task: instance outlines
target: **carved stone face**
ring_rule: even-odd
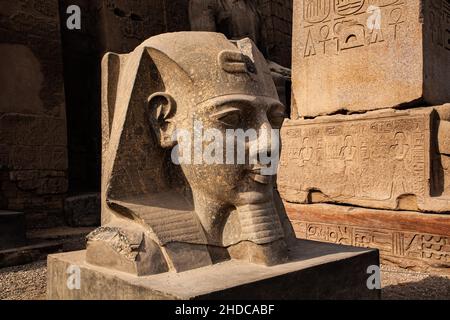
[[[181,163],[182,170],[192,190],[196,212],[211,242],[222,245],[222,234],[225,222],[231,211],[243,206],[271,207],[273,202],[273,184],[279,148],[279,135],[272,136],[273,130],[279,130],[285,117],[285,108],[279,100],[269,97],[240,94],[212,98],[195,106],[188,107],[186,113],[175,114],[165,126],[161,126],[161,138],[162,144],[172,138],[177,130],[181,130],[189,140],[188,144],[182,140],[177,141],[179,153],[187,162]],[[169,97],[166,101],[170,105],[177,103]],[[275,167],[272,173],[268,173],[268,167]]]
[[[274,175],[268,175],[261,169],[277,163],[263,163],[257,153],[271,154],[273,148],[279,148],[278,140],[273,146],[270,134],[272,129],[279,129],[284,118],[284,107],[279,101],[270,98],[241,95],[230,95],[209,100],[195,107],[184,122],[180,124],[182,128],[187,129],[193,135],[200,122],[204,132],[215,132],[224,138],[218,157],[224,159],[223,163],[209,163],[205,157],[201,163],[182,164],[182,169],[192,189],[197,212],[205,228],[213,228],[214,221],[222,221],[230,211],[243,205],[271,203]],[[235,133],[239,128],[243,132],[253,132],[257,134],[240,145],[235,135],[231,136],[231,132]],[[245,150],[244,162],[237,160],[238,150],[242,146]],[[202,150],[207,150],[208,146],[212,144],[211,140],[201,142]],[[232,138],[233,144],[226,146],[227,134]],[[226,156],[230,151],[234,161],[226,162]],[[252,155],[259,160],[255,163],[249,160]],[[192,145],[192,155],[195,151],[196,146]],[[219,208],[212,211],[207,209],[212,207]],[[261,134],[269,135],[265,140]],[[217,148],[212,154],[217,156]],[[223,157],[219,157],[222,152]]]
[[[261,194],[253,196],[256,202],[258,197],[262,197],[266,190],[272,188],[273,175],[262,174],[261,169],[269,165],[259,162],[250,164],[249,157],[252,153],[265,152],[270,154],[273,148],[278,148],[278,144],[273,146],[270,135],[272,129],[279,129],[284,118],[284,107],[279,101],[270,98],[240,95],[233,95],[212,99],[193,108],[187,119],[182,124],[182,128],[188,128],[194,135],[195,123],[201,123],[203,131],[208,132],[211,128],[224,137],[223,150],[223,164],[207,164],[207,159],[203,159],[202,163],[182,165],[183,170],[192,188],[207,197],[228,205],[238,205],[248,202],[250,199],[241,199],[243,192],[251,192]],[[233,146],[226,146],[226,137],[240,129],[244,132],[251,130],[256,133],[257,141],[246,139],[245,146],[245,163],[237,161],[238,146],[237,138],[233,139]],[[231,152],[235,157],[231,163],[225,163],[226,156],[230,151],[228,147],[232,147]],[[212,141],[202,141],[202,149],[206,151]],[[268,134],[267,139],[263,139],[260,134]],[[251,148],[252,143],[256,148]],[[192,147],[193,154],[195,146]]]
[[[199,59],[189,59],[189,64],[182,62],[185,56],[181,56],[175,60],[153,50],[148,51],[166,81],[164,91],[154,93],[149,99],[149,109],[153,112],[152,116],[155,132],[162,147],[166,149],[178,148],[182,171],[192,191],[195,210],[208,239],[208,243],[223,246],[232,241],[222,234],[229,217],[234,212],[245,206],[254,206],[259,215],[274,216],[273,201],[273,182],[278,161],[279,145],[279,134],[272,131],[280,128],[285,116],[285,108],[279,100],[265,59],[249,39],[240,41],[234,44],[223,38],[207,34],[212,41],[217,41],[217,45],[209,50],[204,47],[198,50]],[[256,235],[260,230],[256,227],[249,227],[252,231],[250,237],[259,242]],[[238,218],[242,221],[238,223],[243,231],[243,218]],[[234,242],[240,240],[234,233]],[[174,72],[178,72],[175,82]],[[265,238],[262,242],[270,241]]]

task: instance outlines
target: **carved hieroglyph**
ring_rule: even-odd
[[[293,67],[293,90],[295,102],[292,118],[330,114],[342,110],[351,111],[364,111],[391,107],[402,104],[413,104],[424,99],[431,106],[450,102],[450,91],[448,85],[450,81],[450,2],[446,0],[299,0],[294,2]]]
[[[282,141],[283,145],[278,180],[278,188],[283,199],[297,203],[336,202],[375,208],[416,210],[439,212],[450,212],[450,169],[449,134],[450,104],[437,107],[430,107],[400,111],[374,111],[363,115],[331,116],[322,117],[311,120],[292,120],[285,123],[282,130]]]
[[[404,211],[400,214],[396,211],[361,208],[350,206],[323,204],[286,204],[286,210],[291,220],[298,238],[322,242],[327,242],[352,246],[375,248],[379,249],[382,261],[386,263],[393,263],[406,268],[425,270],[433,268],[442,272],[449,272],[450,262],[450,215],[440,214],[427,214]]]
[[[287,259],[287,240],[293,233],[279,198],[273,187],[273,178],[261,176],[261,169],[253,165],[211,164],[204,162],[176,165],[171,158],[172,149],[180,142],[173,138],[176,129],[186,130],[192,135],[196,129],[195,122],[201,121],[205,130],[211,128],[223,134],[235,124],[239,127],[270,128],[273,122],[272,110],[285,108],[280,102],[265,59],[249,38],[232,43],[221,34],[206,32],[183,32],[163,34],[149,39],[128,55],[107,54],[103,61],[103,158],[102,181],[102,228],[89,235],[86,260],[93,264],[140,275],[160,273],[171,270],[182,271],[204,266],[232,258],[267,264],[281,263]]]

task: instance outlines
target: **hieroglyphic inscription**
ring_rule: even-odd
[[[302,57],[309,57],[321,54],[338,54],[343,51],[355,48],[359,48],[396,40],[399,35],[401,29],[401,25],[406,22],[405,8],[406,4],[404,0],[303,0],[303,14],[304,20],[302,37],[304,43]]]
[[[420,205],[428,195],[430,132],[430,111],[410,116],[387,116],[376,118],[358,116],[342,121],[337,116],[336,121],[316,120],[288,121],[282,130],[283,146],[278,181],[280,191],[285,200],[303,203],[311,202],[310,195],[319,191],[329,200],[375,207],[396,208],[398,199],[404,195],[414,195]]]
[[[293,33],[293,91],[295,106],[292,110],[292,118],[313,117],[333,114],[344,111],[357,112],[384,109],[421,100],[425,100],[427,105],[440,105],[450,101],[448,72],[450,43],[450,0],[299,0],[295,3]]]
[[[327,224],[315,222],[298,221],[294,220],[293,223],[297,237],[304,239],[369,248],[376,248],[380,250],[380,254],[382,258],[394,257],[398,258],[422,260],[431,265],[450,266],[450,240],[449,236],[408,232],[385,229],[378,230],[354,226]]]

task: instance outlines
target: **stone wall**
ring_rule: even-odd
[[[286,67],[291,67],[292,47],[292,12],[293,0],[259,0],[258,5],[263,17],[265,33],[267,38],[266,51],[270,59]]]
[[[28,224],[35,226],[39,224],[61,224],[64,193],[67,191],[67,151],[63,77],[62,70],[60,31],[57,0],[4,1],[0,2],[0,156],[1,202],[3,208],[12,210],[25,211]]]
[[[291,119],[286,122],[282,131],[283,148],[278,183],[279,190],[288,207],[300,238],[379,248],[383,259],[409,267],[430,266],[447,269],[450,265],[449,227],[450,211],[450,121],[450,50],[450,4],[448,0],[423,1],[354,1],[300,0],[294,2],[293,45],[293,99]],[[441,221],[445,227],[441,227],[436,221]]]
[[[96,0],[95,9],[99,14],[101,44],[103,51],[111,51],[117,53],[126,53],[131,51],[146,39],[152,36],[163,33],[168,32],[184,31],[189,29],[188,12],[188,0],[182,0],[171,1],[165,0],[156,0],[152,1],[140,0],[128,1],[130,0]]]

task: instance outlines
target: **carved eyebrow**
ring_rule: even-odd
[[[212,116],[210,117],[219,118],[222,116],[232,112],[239,112],[243,111],[239,108],[233,107],[225,107],[220,110],[210,115]]]
[[[216,107],[219,108],[232,104],[237,105],[254,106],[255,104],[255,102],[241,99],[232,99],[228,100],[225,100],[220,102],[216,104]],[[237,109],[241,110],[238,108],[237,108]]]
[[[258,99],[243,99],[239,97],[233,99],[228,99],[220,101],[216,101],[214,104],[215,108],[219,110],[216,114],[221,112],[225,113],[235,111],[243,111],[244,108],[255,108],[260,107],[257,109],[263,108],[267,110],[277,108],[286,111],[286,107],[282,103],[272,99],[269,101],[262,101]],[[229,106],[233,104],[235,106]],[[224,108],[223,110],[220,108]]]

